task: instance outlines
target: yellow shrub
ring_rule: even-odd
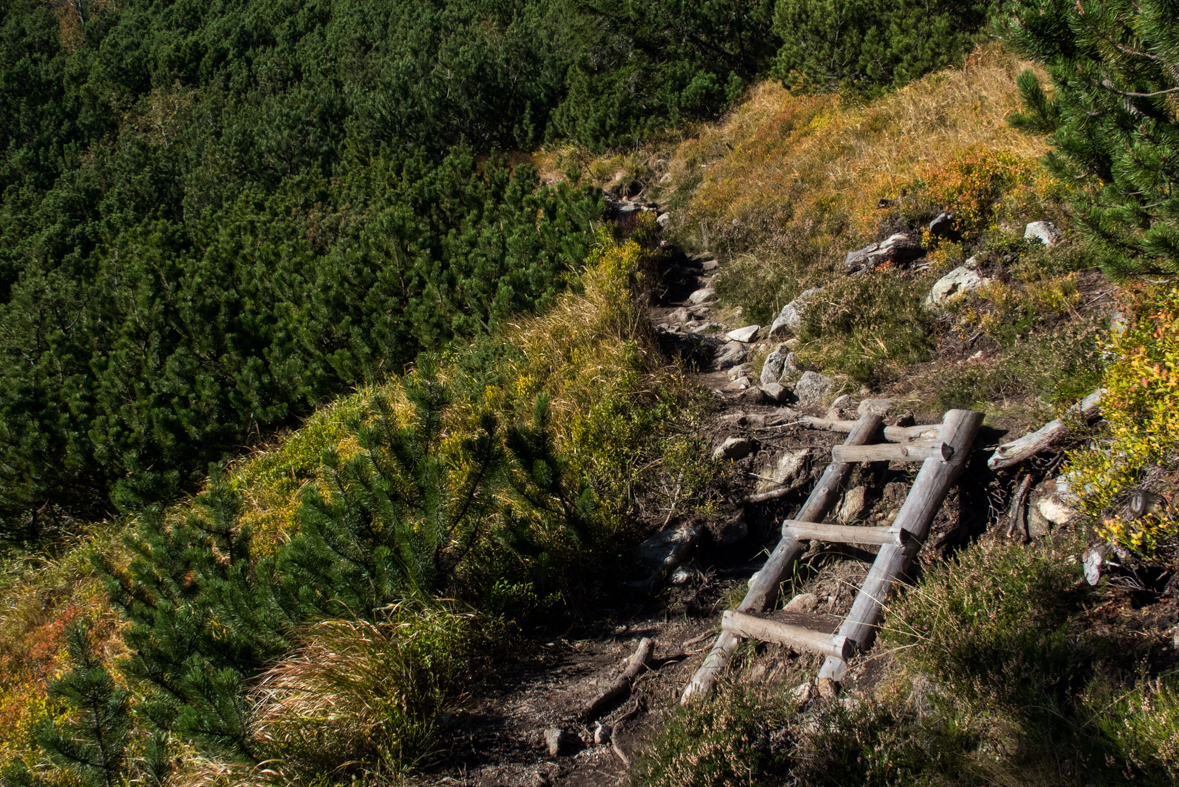
[[[1101,518],[1127,489],[1139,483],[1144,472],[1155,467],[1173,470],[1179,460],[1179,291],[1165,287],[1141,291],[1127,307],[1127,325],[1121,333],[1114,332],[1105,350],[1114,357],[1104,376],[1105,393],[1101,405],[1110,440],[1109,446],[1070,453],[1071,469],[1087,513]],[[1108,538],[1147,555],[1179,543],[1179,524],[1169,510],[1156,512],[1129,523],[1111,515],[1104,520],[1101,532]]]

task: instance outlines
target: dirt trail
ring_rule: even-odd
[[[632,591],[607,600],[594,618],[563,632],[533,633],[519,644],[512,661],[470,689],[469,698],[443,720],[442,740],[447,760],[436,769],[413,779],[414,784],[449,784],[482,787],[623,785],[628,781],[627,760],[660,728],[665,713],[677,706],[681,692],[703,659],[719,626],[720,614],[777,540],[778,522],[794,513],[829,460],[829,448],[840,439],[831,433],[764,427],[781,408],[755,399],[758,394],[729,379],[733,360],[722,360],[726,332],[742,326],[717,324],[711,303],[691,304],[688,296],[712,283],[719,267],[715,260],[682,256],[662,271],[662,286],[655,288],[650,313],[665,353],[682,358],[698,385],[717,393],[718,407],[706,428],[716,442],[737,434],[755,440],[755,452],[733,463],[722,480],[726,509],[704,535],[691,560],[689,580],[647,596]],[[817,555],[811,563],[825,567],[803,577],[818,603],[805,614],[774,613],[787,622],[835,631],[848,608],[874,554],[850,547]],[[641,637],[657,639],[656,668],[637,679],[630,697],[619,703],[599,721],[613,733],[613,742],[594,744],[596,725],[580,722],[578,713],[620,674]],[[805,457],[807,466],[793,494],[755,506],[741,503],[767,469],[786,450]],[[793,654],[777,646],[763,646],[747,660],[741,679],[767,681],[791,668],[814,676],[821,657]],[[852,484],[863,483],[870,489],[864,516],[886,517],[902,500],[908,485],[902,473],[859,471]],[[935,537],[961,529],[953,499],[935,525]],[[560,728],[563,740],[557,756],[551,756],[545,733]],[[871,680],[881,661],[870,661],[854,677]]]

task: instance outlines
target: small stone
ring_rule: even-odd
[[[818,598],[812,593],[804,593],[794,597],[784,606],[784,611],[794,613],[812,613],[818,608]]]
[[[687,568],[683,566],[680,566],[673,571],[668,580],[672,585],[683,585],[688,583],[692,577],[692,572]]]
[[[826,699],[833,699],[837,697],[838,693],[838,686],[833,679],[826,677],[820,677],[817,682],[818,692],[820,696]]]
[[[874,415],[885,416],[895,400],[886,398],[869,398],[861,401],[857,409],[857,415],[862,416],[870,414]]]
[[[611,728],[598,722],[596,725],[594,732],[594,743],[597,745],[603,745],[610,742],[611,738]]]
[[[749,372],[749,366],[746,364],[739,364],[730,368],[727,373],[727,377],[731,380],[735,380],[743,377],[747,377]]]
[[[1088,583],[1093,586],[1097,585],[1101,577],[1104,565],[1105,556],[1108,551],[1108,546],[1104,544],[1100,544],[1089,548],[1085,553],[1083,559],[1084,575]]]
[[[691,294],[688,299],[690,303],[698,305],[712,300],[716,298],[716,290],[710,287],[708,287],[696,291]]]
[[[739,459],[748,455],[753,451],[754,445],[750,439],[738,437],[730,437],[723,442],[720,446],[716,448],[713,454],[713,460]]]
[[[659,214],[656,220],[657,224],[661,227],[665,227],[670,222],[671,218],[670,213],[663,213]]]
[[[737,390],[744,390],[754,386],[752,379],[748,377],[740,377],[733,381],[730,387]]]
[[[559,728],[549,728],[544,731],[544,738],[550,757],[555,757],[559,756],[564,740],[564,732]]]
[[[849,490],[845,493],[843,502],[838,513],[838,520],[845,524],[859,519],[863,514],[866,508],[866,488],[859,486]]]
[[[728,332],[725,337],[733,341],[747,343],[754,341],[761,326],[757,325],[750,325]]]
[[[1051,222],[1043,221],[1029,223],[1025,228],[1024,238],[1038,240],[1043,244],[1050,247],[1055,246],[1061,240],[1061,233]]]
[[[776,383],[763,384],[760,388],[766,399],[774,403],[785,403],[791,396],[790,391],[780,384]]]
[[[768,400],[765,393],[759,388],[755,386],[751,386],[741,390],[736,399],[743,405],[750,406],[768,404]]]
[[[755,486],[755,490],[759,493],[783,487],[794,489],[804,484],[808,476],[807,471],[811,451],[805,448],[791,450],[785,450],[773,462],[762,467],[758,475],[760,476]]]
[[[682,307],[675,310],[668,315],[668,319],[672,322],[681,323],[688,323],[694,319],[693,315],[686,308]]]
[[[1052,527],[1052,523],[1044,517],[1036,507],[1030,507],[1027,513],[1027,533],[1030,538],[1035,539],[1044,538],[1050,534]]]
[[[807,704],[811,698],[812,688],[810,683],[801,684],[791,691],[791,697],[798,705],[802,706]]]
[[[834,385],[834,381],[830,378],[813,371],[806,371],[794,386],[793,393],[798,397],[800,404],[811,405],[820,403],[830,392]]]
[[[711,272],[715,271],[719,269],[719,262],[715,259],[711,259],[703,262],[702,267],[703,271],[707,272]]]

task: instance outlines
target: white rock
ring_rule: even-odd
[[[1051,247],[1057,244],[1061,238],[1061,234],[1057,228],[1051,222],[1043,221],[1029,223],[1025,228],[1024,238],[1038,240],[1045,245]]]
[[[708,287],[696,291],[691,294],[688,299],[690,303],[698,305],[706,302],[715,299],[716,295],[715,289]]]
[[[809,461],[810,453],[809,449],[803,448],[783,451],[777,458],[763,467],[759,473],[759,478],[755,488],[758,493],[784,487],[794,489],[805,483],[807,476],[806,472]]]
[[[846,524],[859,518],[863,513],[866,507],[866,488],[859,486],[850,490],[845,494],[843,502],[838,513],[838,518],[840,522]]]
[[[808,703],[811,697],[812,688],[810,683],[801,684],[791,691],[791,697],[800,705],[804,705]]]
[[[609,742],[611,738],[611,728],[598,722],[597,721],[594,733],[594,741],[596,745],[603,745]]]
[[[961,266],[942,277],[933,287],[925,300],[924,305],[926,309],[932,309],[944,305],[950,298],[979,288],[987,284],[989,280],[982,277],[976,272],[965,266]]]
[[[671,217],[669,213],[663,213],[658,216],[656,220],[657,224],[661,227],[665,227],[670,221]]]
[[[559,755],[564,736],[563,731],[559,728],[549,728],[544,731],[544,738],[550,757],[556,757]]]
[[[754,341],[759,331],[761,326],[757,325],[750,325],[728,332],[725,337],[736,342],[748,343]]]
[[[730,368],[727,373],[727,377],[731,380],[735,380],[739,378],[748,376],[750,370],[748,364],[739,364]]]
[[[703,271],[708,272],[712,272],[718,270],[719,264],[718,260],[714,259],[710,259],[702,262],[702,267]]]
[[[784,363],[786,358],[789,353],[784,345],[778,345],[765,359],[760,375],[760,380],[763,385],[774,383],[778,383],[783,373]]]
[[[673,571],[668,581],[673,585],[683,585],[688,583],[692,577],[692,572],[684,566],[680,566]]]
[[[794,613],[812,613],[818,608],[818,598],[812,593],[804,593],[794,597],[784,606],[784,611]]]

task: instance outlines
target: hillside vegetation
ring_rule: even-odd
[[[989,440],[1014,436],[1102,386],[1102,423],[1077,426],[1057,455],[996,474],[971,461],[991,510],[972,513],[982,526],[931,548],[912,588],[889,605],[873,683],[854,697],[799,699],[794,687],[814,677],[803,659],[768,683],[734,677],[715,698],[666,712],[629,778],[650,785],[1172,783],[1179,774],[1179,688],[1175,676],[1177,342],[1170,195],[1176,54],[1162,4],[1050,3],[1022,6],[850,2],[491,2],[274,4],[7,0],[0,11],[0,124],[0,528],[8,542],[0,579],[0,779],[7,785],[390,785],[428,779],[445,760],[445,711],[509,672],[519,641],[583,624],[634,570],[634,546],[676,517],[712,525],[730,513],[735,464],[712,458],[718,396],[694,383],[693,361],[669,357],[648,312],[684,251],[719,259],[717,319],[768,325],[787,302],[816,287],[797,327],[754,350],[753,367],[781,342],[802,368],[831,376],[834,395],[888,396],[915,413],[965,406],[986,411]],[[1019,480],[1034,475],[1071,487],[1080,516],[1028,544],[1002,537]],[[921,260],[848,272],[845,255],[898,232],[917,239]],[[942,275],[967,265],[987,281],[934,307],[924,300]],[[668,216],[642,210],[614,223],[611,206],[625,195],[657,203]],[[1111,555],[1099,584],[1085,581],[1082,555],[1099,544]],[[1024,237],[1025,224],[1044,219],[1062,231],[1053,245]],[[986,20],[1005,41],[976,44]],[[673,610],[665,595],[627,600]]]

